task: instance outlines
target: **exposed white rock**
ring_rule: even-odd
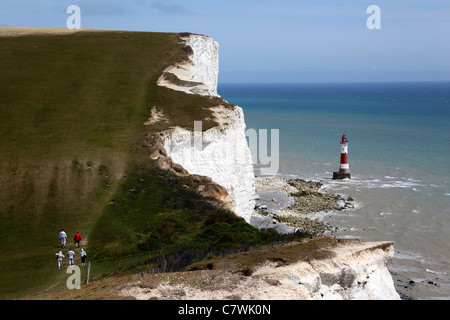
[[[209,37],[198,35],[192,35],[186,39],[186,44],[192,48],[194,53],[191,58],[193,71],[190,77],[187,77],[187,81],[199,82],[205,85],[210,89],[209,94],[217,96],[218,77],[219,69],[219,44],[211,38]]]
[[[187,299],[224,299],[236,295],[244,299],[401,299],[395,290],[392,278],[386,266],[393,254],[393,243],[384,242],[374,243],[357,242],[353,244],[345,244],[334,249],[334,255],[329,258],[302,261],[284,266],[264,265],[248,277],[235,279],[232,285],[223,286],[220,290],[204,290],[186,285],[169,290],[183,290]],[[163,136],[164,149],[173,162],[179,164],[190,173],[209,177],[216,183],[224,187],[233,198],[235,203],[235,212],[249,222],[252,218],[256,196],[252,157],[246,140],[244,115],[241,108],[217,106],[211,109],[218,125],[204,132],[200,130],[193,132],[179,127],[166,131]],[[180,79],[191,82],[192,86],[183,86],[167,83],[168,87],[190,93],[217,95],[217,85],[218,65],[216,61],[216,47],[211,41],[202,36],[191,36],[186,41],[192,45],[193,53],[191,60],[180,65],[166,69],[166,72],[172,72]],[[145,299],[150,297],[167,298],[168,288],[163,287],[144,292],[138,286],[124,290],[123,294]],[[201,276],[208,276],[208,272],[202,271]],[[226,279],[237,275],[225,275]],[[166,85],[162,79],[158,84]]]
[[[151,110],[151,115],[147,121],[143,123],[145,124],[143,125],[152,125],[158,122],[163,121],[167,121],[167,119],[166,117],[161,110],[159,110],[155,107],[154,106]]]
[[[119,291],[119,296],[132,296],[136,298],[145,300],[152,298],[174,300],[224,300],[229,299],[256,300],[399,300],[400,296],[395,290],[392,278],[387,268],[387,264],[392,257],[394,251],[392,242],[358,242],[346,243],[330,249],[331,256],[327,258],[319,258],[301,261],[287,265],[273,261],[268,261],[257,269],[250,275],[243,277],[234,270],[203,270],[154,275],[154,282],[149,286],[144,283],[131,283]],[[170,281],[176,277],[177,281]]]
[[[186,45],[191,47],[193,53],[188,60],[178,63],[165,69],[158,81],[158,85],[167,87],[178,91],[182,91],[191,94],[196,94],[208,96],[218,96],[217,90],[219,67],[219,44],[211,38],[203,35],[191,35],[184,38]],[[179,79],[185,83],[175,83],[165,78],[165,74],[174,74]]]
[[[399,300],[400,296],[395,289],[393,281],[387,266],[394,253],[394,247],[392,242],[357,242],[352,244],[346,244],[333,249],[335,256],[330,258],[307,261],[302,261],[286,266],[275,267],[267,266],[259,269],[251,276],[258,277],[267,277],[278,280],[283,288],[295,291],[306,299],[349,300]]]
[[[174,162],[179,164],[191,174],[196,174],[210,177],[216,183],[224,187],[233,198],[235,203],[235,213],[249,222],[254,210],[256,193],[255,193],[253,165],[245,134],[245,124],[243,111],[240,107],[228,108],[220,106],[212,109],[219,125],[204,132],[193,132],[178,127],[165,136],[164,147],[168,155]]]
[[[216,183],[224,187],[233,198],[235,203],[235,213],[249,222],[254,210],[256,196],[254,182],[253,162],[246,138],[245,133],[246,128],[242,109],[238,106],[230,107],[218,106],[210,109],[213,113],[217,126],[206,131],[193,132],[179,127],[165,133],[164,142],[164,148],[173,162],[179,164],[190,173],[209,177]],[[158,79],[158,84],[166,86],[172,89],[194,94],[217,96],[218,70],[218,43],[209,37],[200,35],[191,35],[183,39],[192,49],[193,53],[188,60],[167,68],[164,72],[174,74],[179,79],[188,83],[173,83],[165,79],[164,74]]]

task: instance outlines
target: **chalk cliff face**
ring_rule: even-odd
[[[176,63],[176,64],[165,69],[162,76],[158,79],[158,84],[178,91],[182,91],[191,94],[196,94],[208,96],[218,96],[217,91],[219,64],[219,44],[210,37],[199,35],[191,35],[182,38],[186,44],[193,52],[186,61]],[[182,82],[177,82],[166,75],[174,75]]]
[[[333,248],[327,250],[328,257],[308,259],[285,265],[280,259],[271,259],[257,268],[250,274],[242,275],[242,271],[231,266],[215,270],[215,266],[221,264],[213,260],[208,269],[176,273],[177,281],[170,281],[170,275],[166,274],[156,275],[148,280],[140,278],[139,283],[133,283],[121,290],[118,295],[127,296],[132,296],[137,299],[189,299],[196,300],[209,299],[276,300],[399,300],[400,298],[394,287],[393,281],[387,268],[387,264],[391,258],[394,251],[392,242],[363,242],[356,241],[349,243],[339,244]],[[289,244],[279,250],[289,250]],[[247,251],[247,258],[253,254]]]
[[[329,258],[298,262],[290,265],[277,268],[272,265],[268,265],[259,269],[252,276],[257,277],[268,277],[278,280],[284,290],[293,290],[300,298],[317,300],[321,299],[334,300],[399,300],[400,296],[395,290],[392,278],[388,270],[387,265],[394,253],[393,242],[356,242],[333,248],[334,256]]]
[[[334,248],[334,255],[330,258],[301,261],[288,265],[274,265],[270,263],[259,268],[249,277],[236,279],[229,287],[233,288],[231,293],[227,286],[216,292],[214,298],[221,299],[237,294],[243,299],[399,299],[399,294],[395,291],[392,278],[387,268],[387,264],[393,254],[393,242],[362,243],[346,244]],[[250,223],[254,211],[256,194],[252,158],[246,139],[244,115],[241,108],[225,104],[210,108],[217,126],[205,131],[201,131],[201,121],[193,132],[181,127],[172,128],[148,138],[155,139],[149,145],[158,146],[151,157],[159,162],[160,166],[181,175],[194,174],[208,177],[227,192],[216,190],[216,194],[220,195],[227,203],[227,207]],[[208,37],[196,35],[191,35],[183,38],[192,50],[188,60],[167,68],[158,81],[159,85],[191,94],[197,94],[217,97],[218,57],[218,44]],[[211,299],[211,293],[184,284],[182,289],[187,293],[186,297],[190,299]],[[141,292],[131,292],[126,293],[140,298]],[[223,280],[234,278],[236,274],[230,273]],[[158,288],[152,291],[151,296],[158,296]],[[160,289],[167,293],[167,286]],[[202,271],[201,277],[209,275]],[[156,109],[154,119],[158,114]],[[143,293],[143,298],[149,298]]]
[[[217,91],[219,67],[219,57],[218,53],[219,49],[219,44],[210,37],[192,35],[186,39],[186,44],[191,47],[194,53],[191,59],[193,72],[191,73],[191,77],[185,80],[203,83],[209,90],[210,95],[217,95]]]
[[[256,198],[252,158],[245,135],[245,124],[243,111],[240,107],[219,105],[211,109],[217,126],[202,132],[200,121],[198,130],[190,131],[183,128],[177,127],[164,133],[163,142],[166,154],[175,163],[180,165],[191,174],[195,174],[210,177],[213,181],[226,189],[234,201],[234,212],[249,222],[253,212]],[[191,35],[184,38],[187,44],[192,50],[189,60],[183,62],[167,68],[157,83],[162,86],[192,94],[198,94],[210,96],[217,96],[218,68],[218,44],[209,37],[198,35]],[[177,83],[166,76],[168,74],[172,74],[182,81]]]

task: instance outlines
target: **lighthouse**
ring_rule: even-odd
[[[350,176],[350,172],[348,160],[348,140],[346,135],[344,134],[342,137],[341,144],[340,142],[341,148],[341,157],[339,171],[337,172],[333,172],[333,179],[338,179],[351,178]]]

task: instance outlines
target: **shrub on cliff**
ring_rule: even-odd
[[[248,224],[242,221],[239,221],[232,224],[225,222],[218,222],[205,227],[199,237],[207,241],[209,247],[220,248],[229,248],[242,246],[246,244],[254,244],[259,242],[259,230]]]

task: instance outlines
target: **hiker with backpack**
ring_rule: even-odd
[[[87,254],[84,250],[84,249],[81,248],[80,252],[81,258],[82,266],[85,266],[85,260],[87,256]]]

